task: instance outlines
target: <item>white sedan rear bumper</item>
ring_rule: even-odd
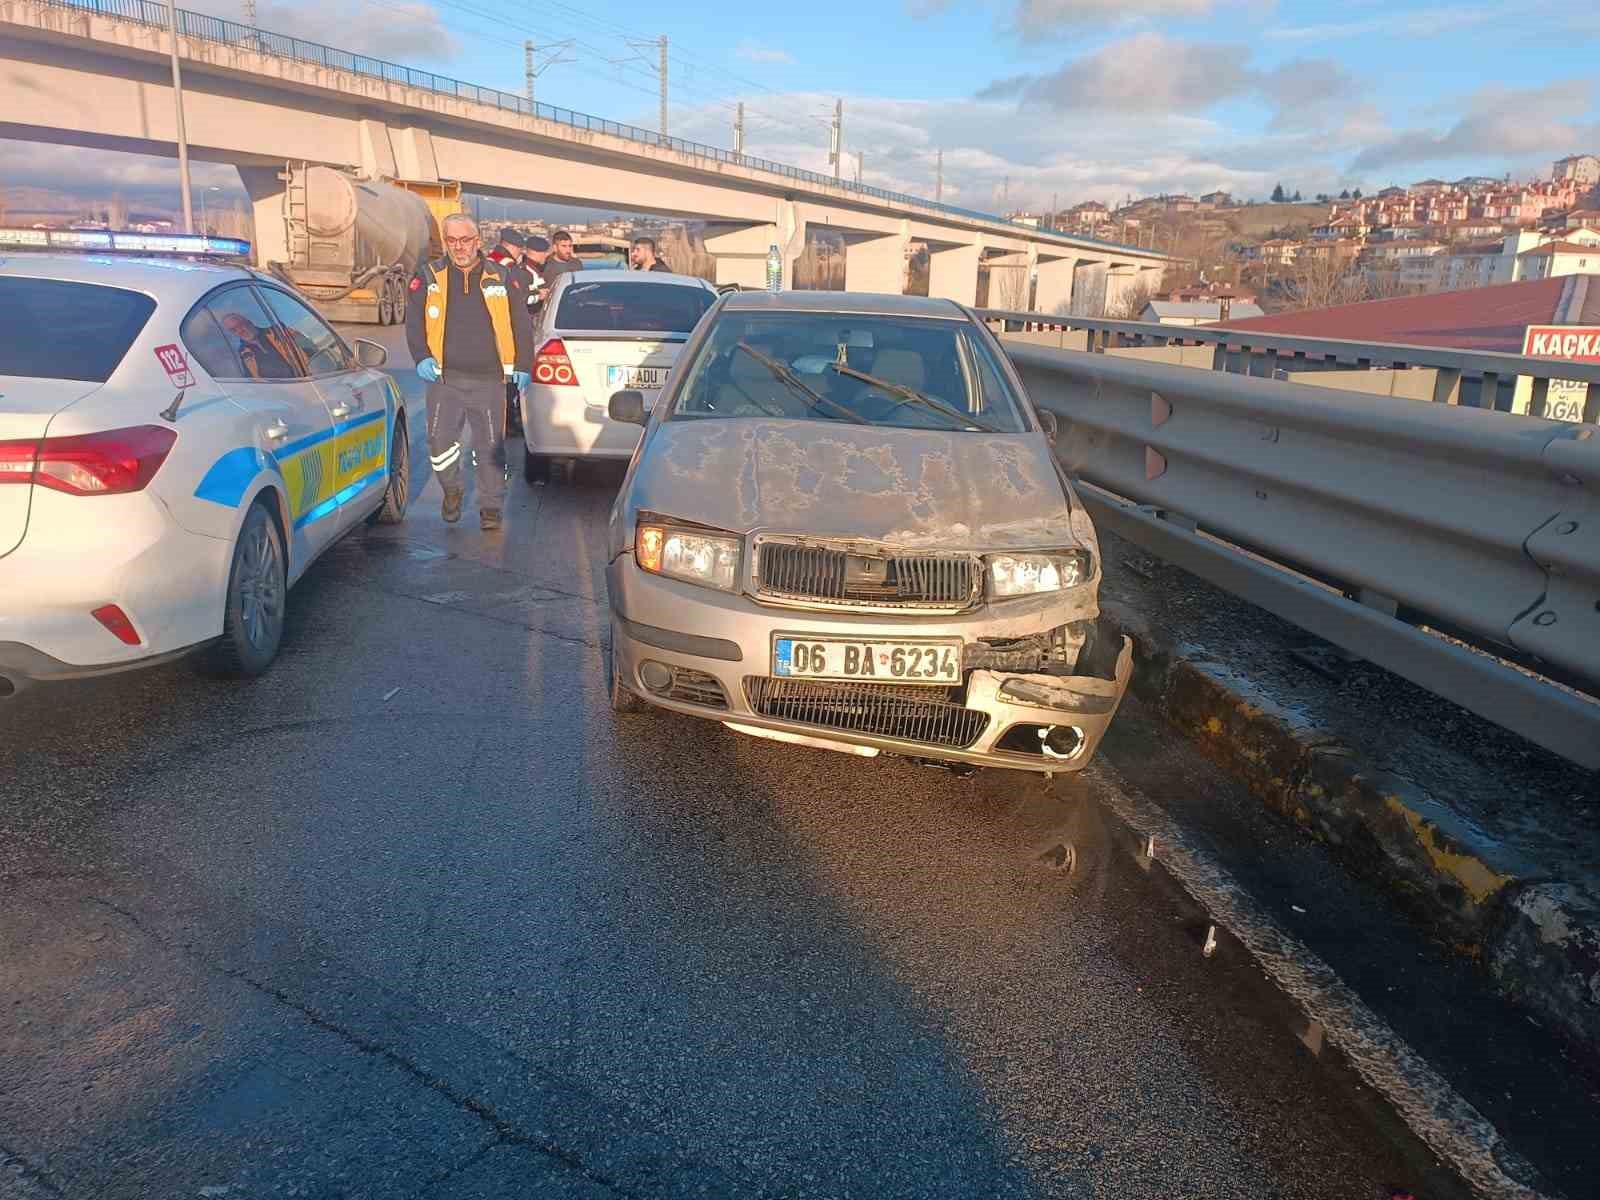
[[[0,564],[5,586],[0,592],[0,675],[17,688],[34,681],[116,671],[175,654],[222,633],[223,603],[232,556],[229,542],[191,532],[179,525],[159,498],[150,491],[102,497],[73,497],[35,486],[26,537]],[[122,609],[141,639],[138,645],[125,645],[93,616],[93,611],[109,603]]]

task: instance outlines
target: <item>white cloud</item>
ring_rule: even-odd
[[[385,0],[368,4],[361,0],[329,0],[313,5],[267,1],[258,4],[258,25],[265,30],[334,45],[338,48],[383,59],[402,61],[419,56],[442,62],[460,54],[460,42],[432,5],[416,0]]]
[[[1466,96],[1463,114],[1446,129],[1409,128],[1366,146],[1354,159],[1353,167],[1363,170],[1451,161],[1527,160],[1554,152],[1567,154],[1575,147],[1590,145],[1600,133],[1600,125],[1583,123],[1596,96],[1596,85],[1587,79],[1570,79],[1530,88],[1511,88],[1495,84]]]
[[[1449,5],[1422,9],[1396,10],[1357,20],[1294,26],[1279,26],[1267,30],[1264,36],[1272,40],[1321,42],[1335,39],[1381,35],[1428,37],[1448,33],[1505,18],[1525,19],[1529,8],[1528,0],[1518,0],[1515,4]]]
[[[739,58],[758,63],[773,63],[787,65],[793,65],[796,60],[789,52],[780,48],[765,47],[747,40],[740,43],[736,50],[736,54]]]
[[[1274,106],[1274,128],[1302,127],[1326,121],[1329,111],[1355,93],[1355,80],[1340,66],[1328,59],[1298,59],[1264,71],[1251,66],[1251,48],[1241,44],[1186,41],[1147,31],[1108,44],[1092,53],[1069,61],[1052,73],[1018,75],[997,81],[977,93],[980,100],[1015,98],[1024,106],[1067,112],[1122,113],[1196,113],[1233,98],[1255,96]]]

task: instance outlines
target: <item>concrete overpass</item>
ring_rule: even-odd
[[[846,244],[846,288],[900,293],[908,246],[920,241],[930,250],[930,294],[975,303],[980,263],[1038,278],[1032,307],[1044,312],[1103,296],[1109,305],[1140,280],[1158,281],[1170,255],[1018,226],[999,218],[850,184],[572,113],[529,105],[517,97],[180,10],[186,127],[192,157],[236,165],[255,206],[257,251],[263,261],[285,259],[281,170],[288,159],[350,167],[372,176],[459,181],[474,192],[703,219],[719,282],[762,285],[769,246],[778,244],[790,273],[812,227],[838,231]],[[0,137],[175,156],[176,138],[165,8],[143,0],[0,0]]]

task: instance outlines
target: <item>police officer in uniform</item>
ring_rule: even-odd
[[[420,378],[427,382],[427,421],[430,459],[444,491],[442,517],[452,525],[460,519],[464,495],[461,434],[464,425],[470,427],[481,529],[489,531],[500,529],[506,488],[505,471],[495,460],[503,448],[507,381],[522,389],[531,381],[532,333],[525,303],[514,303],[506,269],[484,258],[478,226],[469,215],[457,213],[442,221],[446,257],[421,265],[410,286],[417,303],[408,304],[407,339]]]

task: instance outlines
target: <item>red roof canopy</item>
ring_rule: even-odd
[[[1576,275],[1449,292],[1382,300],[1217,323],[1221,328],[1368,342],[1381,342],[1513,353],[1521,353],[1526,326],[1549,324],[1600,325],[1600,275]]]

